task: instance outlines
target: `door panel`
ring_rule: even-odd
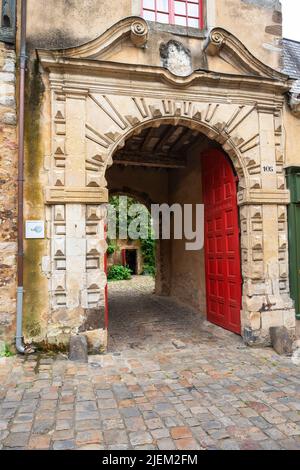
[[[240,311],[241,307],[241,275],[239,229],[236,184],[236,179],[229,161],[221,151],[214,149],[204,154],[202,158],[203,184],[203,197],[205,208],[205,256],[206,278],[207,312],[208,320],[224,328],[239,334],[241,333]]]
[[[300,231],[300,167],[297,166],[287,168],[287,184],[290,191],[291,198],[291,202],[288,206],[288,219],[289,255],[290,290],[291,296],[295,303],[296,317],[300,321],[300,239],[299,235]]]

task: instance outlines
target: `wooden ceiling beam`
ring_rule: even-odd
[[[160,148],[160,149],[170,140],[172,136],[176,131],[176,127],[172,126],[168,126],[162,137],[162,139],[157,143],[153,149],[153,151],[154,151]]]
[[[116,154],[113,160],[115,164],[124,165],[145,166],[169,168],[182,168],[186,167],[186,160],[183,156],[178,156],[170,158],[167,154],[163,153],[151,153],[139,152],[138,154],[134,153],[121,151]]]
[[[182,163],[178,162],[179,163],[171,162],[153,162],[139,161],[139,162],[132,160],[134,161],[126,160],[115,160],[114,163],[115,164],[122,166],[136,166],[143,167],[160,168],[179,169],[186,168],[186,163]]]
[[[183,132],[180,137],[172,147],[171,146],[170,152],[175,152],[181,151],[182,147],[188,145],[189,142],[193,132],[195,131],[186,128],[186,132]]]
[[[148,149],[149,149],[149,145],[152,139],[156,137],[155,136],[157,129],[156,127],[151,127],[144,140],[141,144],[140,150],[144,151]]]

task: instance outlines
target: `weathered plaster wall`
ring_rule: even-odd
[[[0,338],[10,343],[14,335],[15,314],[16,306],[16,264],[17,242],[17,230],[16,219],[17,215],[16,200],[17,176],[17,147],[16,124],[15,79],[15,65],[16,59],[14,49],[10,46],[0,43]]]
[[[281,6],[279,0],[216,0],[216,4],[215,17],[216,25],[226,29],[239,38],[251,52],[259,58],[263,62],[276,69],[281,68],[281,46],[282,24]]]
[[[204,254],[204,249],[195,251],[185,251],[185,245],[187,241],[185,238],[181,240],[171,240],[171,285],[170,294],[178,300],[194,308],[204,314],[206,314],[206,296],[205,277]],[[188,157],[188,163],[187,168],[175,171],[171,173],[169,186],[171,203],[188,204],[193,204],[193,216],[195,225],[195,204],[202,204],[202,190],[201,153],[201,149],[197,149],[193,154]]]
[[[285,130],[285,140],[286,162],[287,167],[292,165],[299,166],[300,164],[300,118],[293,116],[290,110],[286,104],[284,112]]]
[[[95,38],[105,31],[106,29],[117,21],[132,14],[132,0],[113,1],[85,0],[50,0],[28,0],[28,36],[29,44],[35,47],[41,47],[64,48],[78,45]]]
[[[46,209],[44,205],[44,199],[43,188],[47,181],[45,174],[44,159],[48,152],[46,148],[48,140],[49,130],[47,126],[47,116],[50,111],[47,96],[44,92],[44,85],[39,70],[37,61],[31,63],[28,69],[25,96],[25,106],[27,119],[25,121],[25,161],[24,174],[25,178],[24,191],[24,220],[46,220]],[[43,257],[47,252],[47,238],[43,240],[36,239],[32,240],[25,240],[24,245],[24,336],[27,341],[33,338],[44,338],[47,322],[48,302],[44,302],[48,295],[48,281],[42,271],[42,263]]]
[[[121,167],[116,165],[112,165],[107,172],[106,175],[109,191],[115,190],[134,195],[135,193],[143,198],[145,202],[150,201],[154,203],[162,203],[168,201],[168,182],[169,178],[167,170],[160,170],[143,167],[134,167],[130,166],[126,167]]]

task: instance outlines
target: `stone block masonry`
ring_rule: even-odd
[[[17,189],[17,145],[16,122],[15,77],[16,56],[13,47],[0,42],[0,340],[10,343],[13,339],[16,305],[16,264],[17,242],[17,207],[16,203]]]

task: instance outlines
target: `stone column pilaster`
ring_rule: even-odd
[[[276,140],[274,109],[262,107],[258,107],[258,113],[260,136],[261,188],[248,193],[248,200],[243,201],[240,211],[241,219],[241,239],[244,283],[242,321],[242,326],[247,343],[267,343],[269,339],[269,327],[274,326],[286,325],[292,334],[295,327],[295,315],[292,301],[289,296],[288,275],[287,236],[287,223],[286,206],[284,202],[288,203],[288,194],[282,186],[282,166],[278,162],[278,150]]]

